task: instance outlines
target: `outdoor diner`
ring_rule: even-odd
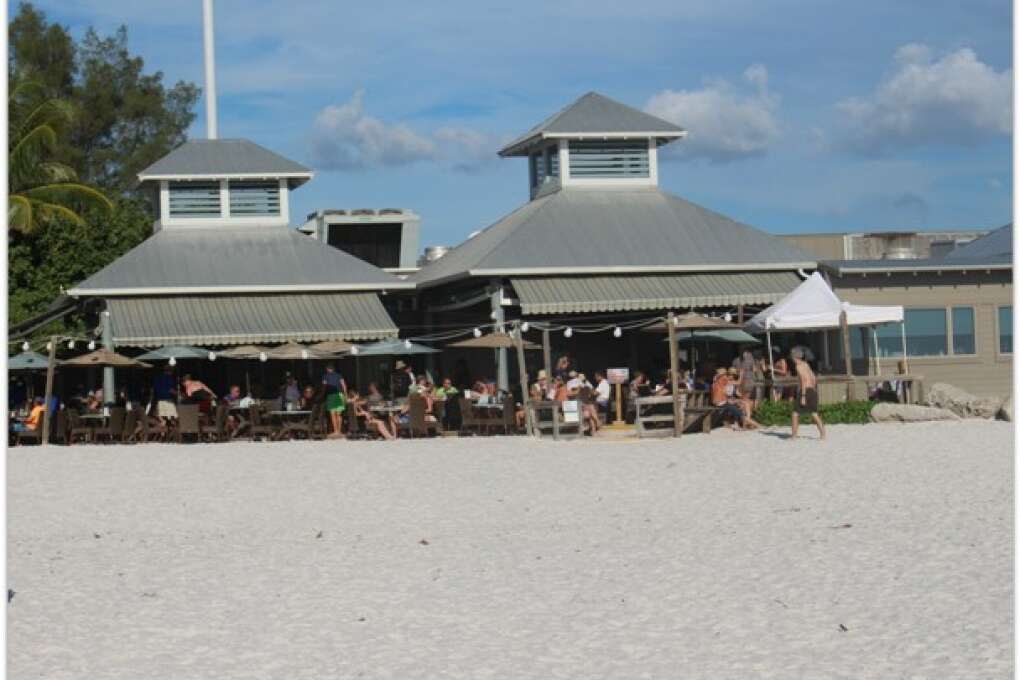
[[[843,375],[826,372],[817,349],[827,330],[901,322],[903,309],[842,304],[816,273],[781,301],[764,309],[741,326],[726,314],[714,316],[694,312],[646,318],[623,325],[559,327],[548,322],[516,321],[484,333],[477,327],[443,335],[444,349],[431,346],[437,338],[388,339],[362,344],[340,341],[235,346],[217,349],[171,344],[130,356],[105,348],[57,360],[56,346],[72,351],[77,341],[52,339],[45,347],[49,356],[34,352],[28,342],[11,361],[10,443],[39,443],[49,420],[48,441],[55,443],[223,442],[232,440],[357,439],[475,435],[595,436],[602,430],[634,430],[638,435],[712,431],[716,426],[748,431],[759,428],[753,414],[766,401],[792,401],[801,395],[798,370],[818,373],[817,388],[831,384],[847,389],[855,382],[848,362]],[[660,348],[660,360],[641,367],[582,364],[573,352],[560,352],[553,363],[550,334],[620,337],[625,330]],[[464,361],[456,362],[448,373],[436,368],[438,355],[455,350],[488,350],[499,364],[501,349],[515,358],[517,379],[500,388],[497,365],[489,374],[472,375]],[[868,398],[907,401],[918,396],[919,376],[911,376],[902,360],[894,373],[883,379],[877,355]],[[525,339],[527,333],[543,336],[542,344]]]

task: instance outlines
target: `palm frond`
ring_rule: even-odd
[[[74,204],[97,209],[107,213],[113,211],[113,204],[101,191],[82,184],[72,183],[56,183],[24,189],[19,193],[33,200],[63,205]]]
[[[8,204],[8,229],[25,233],[30,233],[34,228],[35,224],[33,218],[33,213],[31,201],[24,196],[14,195],[9,195]]]
[[[59,204],[36,200],[31,201],[34,212],[38,215],[36,222],[41,223],[51,222],[59,218],[67,220],[77,225],[84,225],[85,221],[79,214],[69,208]]]

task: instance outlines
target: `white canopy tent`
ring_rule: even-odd
[[[744,329],[751,333],[766,333],[770,364],[772,369],[772,356],[771,335],[772,331],[845,329],[850,326],[876,326],[888,323],[900,323],[904,361],[907,357],[903,306],[871,306],[851,304],[840,300],[819,273],[815,272],[779,302],[758,313],[745,324]],[[844,333],[844,355],[849,366],[850,351],[848,339],[848,333]],[[876,359],[876,371],[880,371],[877,334],[873,333]]]

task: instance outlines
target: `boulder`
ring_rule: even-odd
[[[995,418],[1002,405],[1002,399],[975,396],[961,389],[946,383],[936,383],[929,389],[927,403],[932,407],[947,409],[962,417]]]
[[[873,407],[870,413],[871,419],[876,422],[918,422],[942,420],[959,420],[960,418],[957,414],[949,410],[935,407],[910,404],[903,404],[891,402],[881,402]]]
[[[1003,402],[996,417],[1009,422],[1013,422],[1013,398],[1010,394]]]

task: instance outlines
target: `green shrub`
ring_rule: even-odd
[[[864,424],[870,422],[870,411],[876,402],[870,401],[848,401],[819,406],[819,413],[825,423],[830,424]],[[789,425],[794,406],[794,402],[788,401],[763,402],[754,413],[754,419],[764,426]]]

